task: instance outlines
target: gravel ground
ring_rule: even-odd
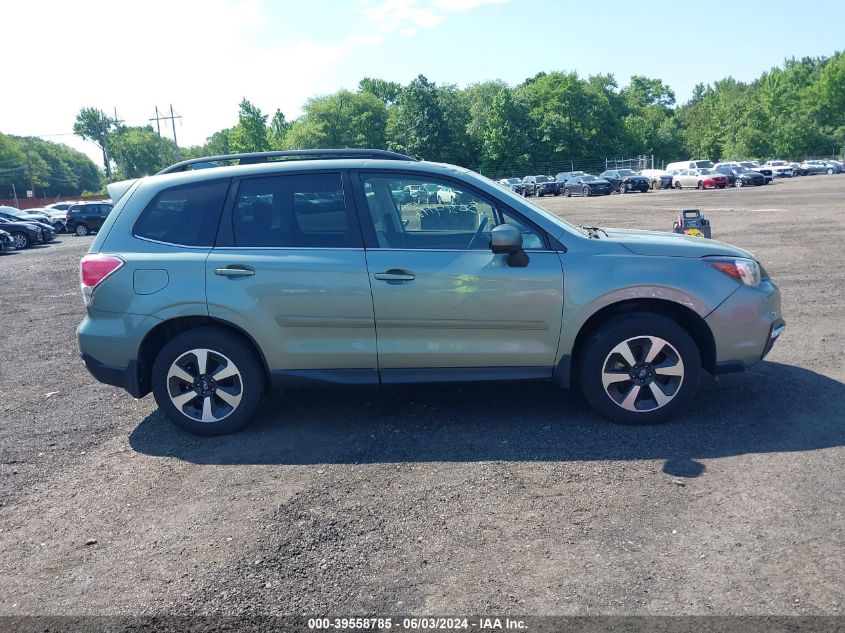
[[[713,237],[753,250],[781,287],[788,330],[766,361],[745,375],[705,379],[690,411],[672,423],[653,427],[620,427],[598,419],[579,395],[544,384],[438,385],[286,392],[268,399],[252,428],[227,438],[196,438],[172,428],[157,411],[151,397],[140,400],[92,380],[79,359],[73,331],[83,315],[76,267],[91,238],[59,237],[59,243],[0,257],[0,315],[4,335],[0,379],[0,614],[448,614],[490,613],[551,614],[842,615],[845,608],[845,346],[843,342],[845,231],[841,215],[845,176],[783,180],[758,189],[664,192],[584,199],[542,198],[540,204],[576,223],[669,230],[678,208],[697,206],[712,221]]]

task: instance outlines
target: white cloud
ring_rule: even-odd
[[[245,96],[270,116],[278,106],[289,119],[298,116],[307,98],[339,89],[340,70],[361,48],[383,46],[387,37],[414,36],[422,30],[437,28],[454,12],[471,10],[495,0],[372,0],[347,8],[341,33],[325,39],[321,31],[302,26],[302,40],[279,40],[280,26],[268,17],[281,10],[266,0],[148,0],[116,4],[111,0],[85,0],[76,3],[57,0],[31,0],[4,3],[3,23],[16,26],[4,32],[4,51],[18,51],[16,57],[26,69],[20,96],[11,85],[4,90],[0,131],[18,135],[69,134],[79,108],[93,105],[113,115],[114,108],[127,125],[146,125],[156,106],[167,111],[171,103],[184,118],[175,125],[179,145],[200,144],[214,131],[236,124],[238,103]],[[95,158],[98,150],[73,136],[52,136],[48,139],[72,144]],[[38,89],[39,98],[26,97],[29,89]],[[167,124],[161,131],[171,137],[173,129]],[[38,29],[37,43],[28,26]]]

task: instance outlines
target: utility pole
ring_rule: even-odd
[[[119,156],[120,156],[120,163],[123,167],[124,178],[125,177],[126,167],[125,159],[123,151],[122,143],[120,141],[120,126],[125,122],[118,118],[116,107],[114,109],[114,119],[109,122],[115,125]]]
[[[155,110],[156,114],[154,118],[150,118],[149,121],[155,120],[159,137],[162,139],[160,125],[160,121],[170,121],[173,131],[173,140],[176,150],[176,158],[178,159],[179,155],[179,151],[175,126],[176,119],[182,119],[181,115],[175,115],[172,104],[170,104],[170,116],[165,116],[160,114],[156,105]]]

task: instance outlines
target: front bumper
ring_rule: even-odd
[[[716,346],[716,373],[746,369],[763,359],[770,351],[785,329],[785,322],[782,315],[779,289],[769,280],[765,280],[756,288],[741,286],[705,319],[713,335]]]

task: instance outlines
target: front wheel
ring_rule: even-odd
[[[563,193],[566,198],[571,197],[571,192],[569,188],[567,187],[566,189],[565,187]]]
[[[239,430],[248,424],[259,404],[265,390],[266,378],[260,362],[248,344],[241,338],[225,329],[212,327],[200,327],[180,334],[168,342],[157,355],[152,368],[152,390],[158,406],[173,423],[182,430],[199,435],[221,435]]]
[[[31,243],[29,237],[24,233],[16,232],[12,234],[14,242],[15,247],[18,251],[29,247]]]
[[[588,187],[584,187],[582,191],[583,196],[586,197],[590,197],[591,195],[591,189]]]
[[[835,171],[831,168],[828,168],[826,173],[829,175],[832,175],[834,172]]]
[[[697,391],[701,370],[700,353],[694,341],[682,327],[667,317],[643,312],[635,312],[615,317],[604,324],[585,342],[579,369],[579,379],[583,393],[592,406],[604,416],[618,422],[629,424],[648,424],[663,421],[677,414],[688,404]]]
[[[744,183],[742,179],[737,179],[735,182],[735,186],[739,188],[743,187],[744,185]]]
[[[703,182],[699,181],[697,184],[697,189],[702,190],[704,187]]]
[[[674,188],[679,191],[682,189],[682,186],[680,182],[678,181],[674,183]]]

